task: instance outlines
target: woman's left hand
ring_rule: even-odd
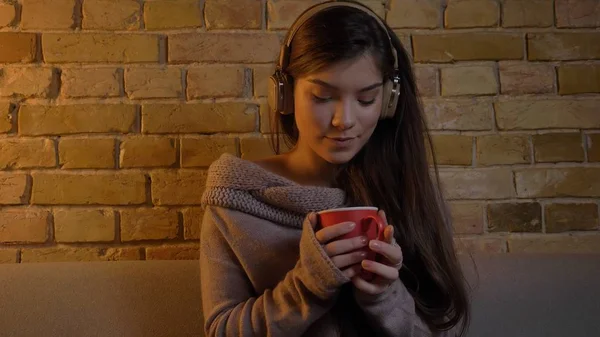
[[[401,248],[396,242],[394,238],[394,226],[388,225],[386,216],[383,210],[379,210],[379,215],[383,220],[385,225],[384,234],[384,241],[375,240],[371,240],[369,244],[370,249],[383,257],[380,262],[364,259],[361,264],[362,268],[367,271],[373,273],[372,281],[368,281],[357,275],[352,278],[352,282],[357,289],[369,295],[377,295],[382,293],[394,282],[399,278],[399,270],[402,266],[403,260],[403,256]]]

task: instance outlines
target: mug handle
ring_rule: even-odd
[[[385,229],[384,225],[380,220],[378,217],[372,216],[367,216],[363,218],[362,221],[364,221],[368,219],[372,220],[372,222],[375,222],[377,226],[376,227],[376,239],[380,239],[382,234]]]
[[[363,218],[360,220],[365,221],[369,221],[369,223],[373,223],[373,221],[376,225],[376,239],[380,239],[383,232],[385,228],[383,223],[382,222],[378,217],[372,216],[367,216]],[[365,280],[369,281],[373,280],[374,276],[375,275],[371,272],[370,272],[363,270],[362,275]],[[375,254],[375,261],[379,261],[380,259],[379,254]]]

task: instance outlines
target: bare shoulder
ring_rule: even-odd
[[[281,154],[279,155],[275,155],[250,161],[254,163],[266,170],[275,174],[286,177],[289,176],[287,169],[287,159],[285,154]]]
[[[284,166],[285,158],[284,160],[284,155],[274,155],[270,156],[258,159],[251,160],[251,163],[252,162],[268,170],[280,168]]]

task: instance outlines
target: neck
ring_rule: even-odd
[[[304,149],[296,146],[293,150],[286,154],[286,169],[295,179],[299,184],[308,185],[331,187],[333,183],[336,166],[324,160],[309,149]]]

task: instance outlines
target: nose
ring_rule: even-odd
[[[332,121],[332,125],[340,130],[344,130],[352,128],[356,123],[356,114],[351,100],[345,99],[347,100],[340,100],[336,105],[334,115]]]

